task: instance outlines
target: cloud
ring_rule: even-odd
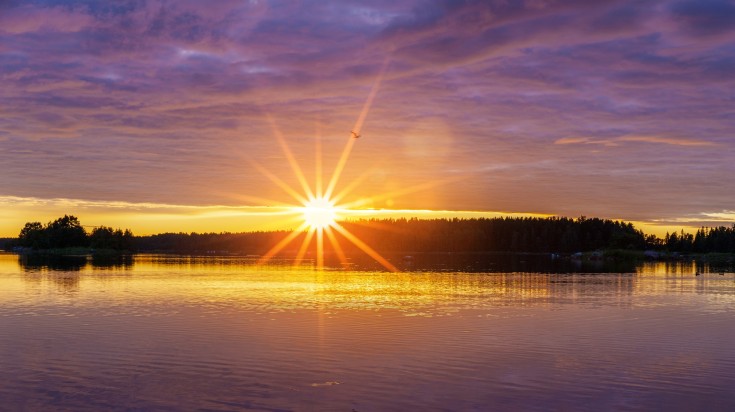
[[[61,6],[42,8],[35,7],[32,5],[24,5],[16,8],[10,7],[0,12],[0,32],[15,34],[46,32],[47,33],[70,32],[75,32],[79,31],[93,23],[94,19],[90,16],[77,8],[72,7],[68,8]]]
[[[587,144],[609,146],[615,146],[618,144],[613,140],[606,139],[598,140],[581,137],[566,137],[555,140],[554,144],[560,145],[583,144]]]
[[[257,215],[280,214],[284,212],[284,207],[262,206],[235,206],[215,205],[199,206],[137,202],[117,201],[107,201],[61,198],[44,198],[9,196],[0,196],[0,205],[11,207],[24,206],[44,207],[58,209],[66,209],[70,210],[85,209],[147,211],[162,213],[204,214],[213,213],[220,215],[227,210],[233,215]]]
[[[735,30],[735,3],[729,0],[689,0],[676,2],[670,8],[675,20],[683,26],[687,30],[697,35],[707,35],[723,33]]]
[[[704,216],[711,220],[716,221],[731,223],[735,224],[735,210],[723,210],[718,212],[704,212],[700,214]]]
[[[635,142],[656,143],[678,146],[716,146],[717,144],[713,142],[693,139],[685,139],[654,136],[623,136],[618,140],[623,141]]]
[[[703,140],[689,139],[655,136],[622,136],[617,138],[607,139],[595,139],[583,137],[566,137],[558,139],[553,143],[558,145],[581,144],[585,144],[609,146],[617,146],[622,142],[638,142],[663,144],[677,146],[707,146],[705,147],[717,146],[717,143]]]
[[[735,225],[735,211],[731,210],[722,210],[720,211],[702,212],[690,214],[685,216],[674,216],[663,219],[652,219],[649,223],[656,225],[669,227],[669,231],[676,231],[683,226],[691,231],[704,227],[719,227],[723,226],[728,227]]]
[[[430,198],[440,208],[511,210],[593,215],[680,215],[703,210],[692,198],[708,200],[710,208],[725,209],[731,204],[735,125],[732,120],[735,56],[735,37],[731,23],[732,1],[436,1],[421,0],[260,2],[149,1],[109,2],[87,1],[2,3],[0,15],[0,111],[0,163],[5,171],[0,179],[3,194],[31,197],[71,197],[171,204],[231,204],[233,192],[274,198],[267,180],[248,165],[253,159],[276,171],[285,165],[265,117],[272,115],[308,172],[314,174],[314,136],[321,135],[325,168],[333,165],[385,60],[390,63],[365,124],[364,135],[345,169],[346,180],[378,167],[383,174],[366,182],[371,190],[443,179],[450,170],[475,171],[469,182],[435,189]],[[428,194],[405,198],[402,207],[422,209]],[[630,193],[655,193],[655,199],[631,199]]]

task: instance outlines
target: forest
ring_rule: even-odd
[[[501,252],[534,253],[572,253],[614,249],[663,251],[673,253],[735,253],[735,227],[702,228],[694,235],[682,232],[665,235],[664,239],[645,234],[630,223],[603,219],[581,217],[576,219],[555,218],[436,219],[432,220],[412,219],[365,220],[339,223],[347,230],[380,253]],[[135,238],[137,249],[143,251],[165,251],[257,254],[261,256],[290,232],[227,233],[169,233]],[[283,250],[282,254],[296,254],[306,234],[300,234]],[[344,253],[358,252],[358,248],[340,235],[335,234]],[[333,248],[325,235],[325,250],[329,251]]]
[[[550,253],[566,254],[616,249],[629,250],[651,250],[672,253],[735,253],[735,225],[729,227],[701,228],[694,234],[684,232],[667,234],[664,238],[644,234],[630,223],[584,216],[574,219],[563,217],[541,218],[419,219],[364,220],[340,222],[341,226],[380,253],[481,253],[485,252]],[[45,225],[38,222],[28,222],[21,230],[17,239],[5,241],[5,249],[41,250],[80,247],[95,249],[137,252],[188,253],[228,253],[262,255],[291,232],[285,231],[234,233],[167,233],[145,236],[134,236],[131,231],[102,226],[96,227],[88,234],[75,216],[65,216]],[[281,251],[282,255],[295,255],[306,236],[305,232],[295,237],[293,241]],[[359,248],[339,234],[334,233],[344,254],[359,253]],[[326,235],[324,245],[327,252],[334,249]]]

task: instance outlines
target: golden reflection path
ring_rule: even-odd
[[[313,271],[312,267],[273,263],[263,267],[254,259],[239,257],[205,257],[154,255],[139,255],[123,265],[98,266],[91,257],[73,269],[56,269],[42,265],[25,265],[19,255],[0,253],[0,306],[28,305],[29,301],[49,301],[78,306],[146,301],[153,305],[169,302],[205,302],[208,306],[234,305],[256,309],[268,308],[275,311],[321,307],[332,309],[400,309],[415,316],[424,313],[447,313],[455,310],[525,305],[536,306],[560,305],[566,303],[597,306],[603,300],[609,304],[626,306],[651,307],[662,304],[661,297],[675,297],[683,302],[707,303],[712,311],[732,310],[735,299],[735,274],[728,272],[723,276],[708,272],[695,276],[689,262],[679,265],[662,262],[645,262],[633,273],[584,274],[423,272],[373,273],[354,271]]]

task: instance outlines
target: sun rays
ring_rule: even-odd
[[[359,215],[361,208],[380,200],[427,189],[447,181],[434,181],[394,191],[379,193],[369,197],[345,202],[345,198],[361,184],[369,175],[368,171],[346,183],[341,190],[337,190],[338,185],[353,150],[358,142],[363,126],[384,76],[387,65],[386,61],[373,85],[352,129],[346,133],[346,143],[328,180],[324,180],[322,157],[322,140],[318,129],[315,135],[315,175],[313,186],[308,180],[304,172],[275,121],[270,115],[267,118],[273,134],[298,183],[296,189],[258,163],[253,162],[254,166],[275,185],[291,197],[295,203],[286,209],[298,227],[286,235],[261,257],[258,263],[265,263],[280,253],[291,244],[301,237],[301,242],[295,256],[294,265],[300,265],[303,260],[313,254],[317,269],[323,269],[325,262],[325,245],[331,246],[330,250],[344,267],[349,263],[341,241],[350,243],[369,256],[389,271],[399,271],[396,267],[372,247],[348,230],[340,221],[351,215]]]
[[[268,121],[275,137],[286,159],[300,186],[301,191],[294,188],[277,176],[255,162],[255,167],[274,184],[290,196],[298,204],[291,208],[295,219],[301,222],[299,226],[283,238],[262,256],[259,262],[266,263],[303,234],[303,239],[295,256],[294,265],[300,264],[315,243],[316,254],[315,258],[317,268],[322,269],[324,265],[325,245],[325,237],[342,265],[347,265],[347,258],[340,243],[340,237],[354,245],[391,272],[399,270],[371,247],[344,227],[339,222],[348,211],[347,206],[337,204],[363,180],[364,176],[354,180],[346,185],[345,189],[340,192],[335,192],[340,179],[356,141],[355,135],[359,135],[384,75],[387,64],[386,60],[377,79],[373,85],[366,101],[348,138],[333,172],[330,177],[325,190],[323,181],[322,148],[321,139],[318,132],[316,138],[315,181],[313,187],[309,183],[303,171],[273,118],[268,115]],[[365,203],[358,201],[353,204]]]
[[[305,233],[294,260],[294,265],[299,265],[315,243],[315,261],[317,269],[323,269],[325,260],[325,239],[331,245],[331,249],[344,267],[349,263],[340,243],[340,237],[354,245],[390,271],[399,271],[389,261],[339,223],[349,211],[344,205],[337,204],[338,199],[342,199],[347,193],[343,191],[332,195],[349,156],[354,140],[351,136],[325,191],[323,189],[321,155],[321,143],[317,143],[316,179],[313,188],[308,182],[301,168],[280,134],[276,132],[279,143],[292,170],[301,186],[303,193],[301,193],[261,166],[257,168],[277,186],[292,197],[299,206],[293,206],[291,210],[294,219],[301,222],[299,226],[283,238],[261,257],[259,263],[266,263],[298,238]],[[347,184],[347,191],[354,189],[355,184]]]

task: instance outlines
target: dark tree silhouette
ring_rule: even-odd
[[[76,216],[67,215],[49,223],[46,228],[48,239],[48,247],[53,248],[82,247],[88,246],[88,241],[86,232]]]
[[[43,226],[40,222],[28,222],[21,230],[18,239],[18,244],[23,247],[27,247],[36,249],[40,249],[48,247],[48,239],[47,234]]]
[[[537,218],[455,219],[419,220],[413,219],[364,220],[340,223],[348,230],[380,253],[405,252],[499,252],[563,253],[583,252],[606,248],[633,249],[644,250],[647,246],[645,235],[628,223],[601,219]],[[287,232],[233,233],[214,234],[182,233],[169,233],[136,238],[137,249],[148,251],[171,251],[191,253],[214,251],[253,254],[263,254],[285,236]],[[303,234],[282,251],[284,255],[294,253],[300,248]],[[345,252],[360,253],[359,249],[344,238],[340,242]],[[329,242],[325,242],[326,251],[332,250]]]
[[[114,229],[110,227],[100,226],[93,230],[89,237],[90,243],[90,247],[97,249],[128,250],[132,250],[133,246],[133,236],[131,231],[129,230]]]
[[[646,235],[629,223],[582,216],[578,219],[556,218],[435,219],[431,220],[409,219],[365,220],[341,222],[342,226],[380,253],[430,253],[457,252],[481,253],[490,252],[539,253],[563,253],[586,252],[603,249],[617,249],[640,250],[651,249],[682,253],[735,253],[735,225],[729,227],[702,228],[693,235],[682,231],[668,234],[662,239],[652,235]],[[38,222],[28,222],[20,232],[17,245],[28,248],[41,249],[84,246],[100,249],[158,252],[202,253],[208,252],[254,254],[262,255],[287,235],[288,231],[237,233],[167,233],[136,238],[129,230],[114,229],[104,226],[94,229],[88,237],[75,216],[64,216],[44,227]],[[296,254],[305,236],[302,232],[280,254]],[[359,248],[337,234],[344,253],[362,253]],[[333,252],[331,245],[326,241],[324,250]]]
[[[43,226],[40,222],[29,222],[21,229],[17,241],[9,243],[10,247],[18,246],[36,250],[55,249],[92,246],[101,249],[125,250],[132,251],[134,246],[134,236],[130,230],[114,229],[102,226],[93,230],[89,237],[76,216],[66,215]]]

